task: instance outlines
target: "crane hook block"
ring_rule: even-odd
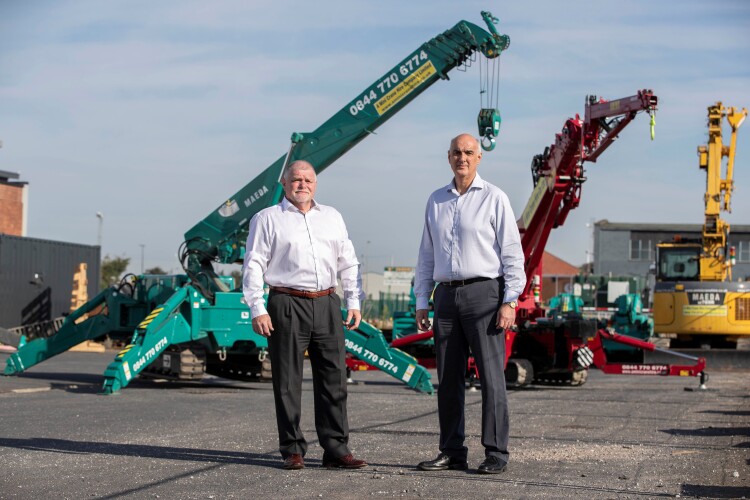
[[[495,137],[499,136],[499,131],[501,123],[501,119],[500,112],[496,109],[488,108],[484,108],[480,110],[478,117],[478,122],[479,134],[481,138],[481,146],[486,151],[494,150],[496,143]]]

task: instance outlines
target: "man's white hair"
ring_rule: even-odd
[[[311,169],[315,177],[317,177],[313,166],[308,162],[304,160],[297,160],[287,165],[282,175],[284,180],[288,180],[294,170],[302,170]]]

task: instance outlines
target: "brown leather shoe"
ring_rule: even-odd
[[[356,469],[367,467],[369,465],[363,460],[355,459],[351,453],[338,458],[335,458],[324,454],[322,462],[322,466],[328,468],[333,468]]]
[[[285,458],[283,465],[283,469],[290,470],[298,470],[304,468],[304,460],[302,454],[292,454]]]

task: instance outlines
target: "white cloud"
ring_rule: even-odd
[[[3,3],[0,12],[0,106],[5,113],[0,128],[0,169],[19,172],[30,183],[29,236],[94,244],[99,210],[105,212],[104,253],[130,256],[139,264],[140,244],[146,244],[146,265],[178,270],[175,253],[184,233],[286,151],[291,131],[312,131],[423,42],[465,19],[483,26],[479,13],[486,2],[425,2],[245,2],[224,0],[215,2],[114,2]],[[647,117],[639,117],[589,171],[580,208],[573,212],[565,226],[554,231],[548,249],[575,264],[583,263],[588,221],[592,218],[626,222],[700,222],[705,179],[697,167],[695,147],[705,140],[705,108],[717,100],[736,106],[750,106],[750,77],[741,65],[750,47],[747,25],[750,9],[742,2],[682,2],[678,12],[671,3],[600,1],[568,3],[549,1],[499,5],[500,31],[511,34],[511,47],[503,58],[500,101],[504,121],[497,150],[484,156],[482,176],[506,189],[519,215],[531,190],[530,160],[552,142],[568,117],[583,112],[585,95],[592,93],[611,99],[627,96],[644,87],[654,88],[660,99],[655,142],[649,142]],[[462,131],[474,131],[479,106],[477,66],[466,73],[452,71],[449,82],[439,82],[322,174],[319,196],[343,212],[359,252],[368,252],[370,270],[392,263],[414,264],[425,198],[450,177],[445,155],[449,138]],[[749,131],[739,131],[733,223],[748,223],[750,180],[746,160],[750,152]]]

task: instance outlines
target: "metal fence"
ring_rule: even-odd
[[[394,293],[380,292],[377,299],[370,297],[364,302],[362,314],[364,319],[369,320],[375,320],[386,321],[392,318],[394,313],[408,311],[410,298],[409,294],[405,293],[396,294]]]

